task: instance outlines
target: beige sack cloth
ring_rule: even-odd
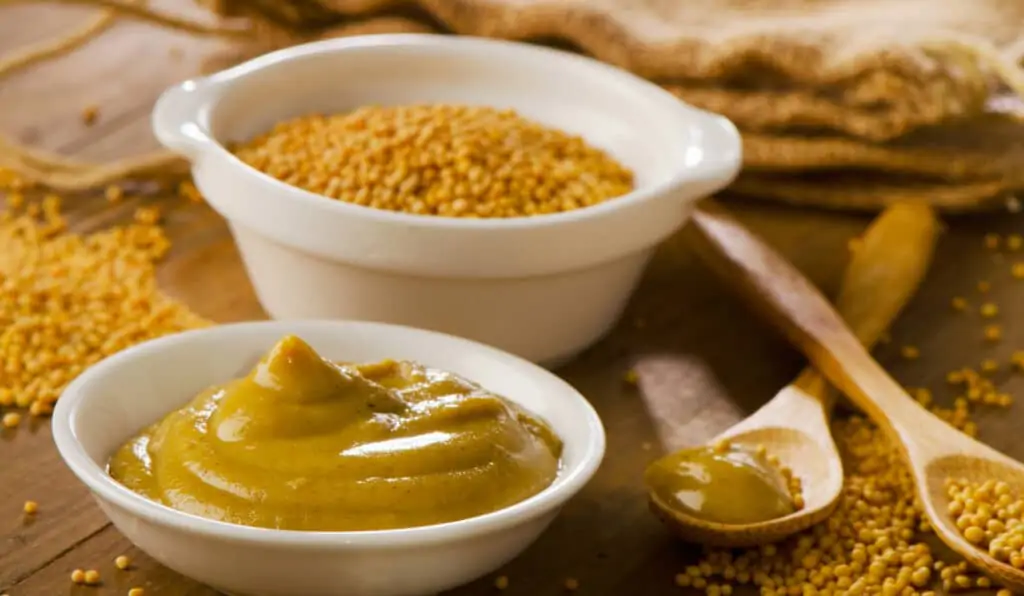
[[[744,172],[728,189],[728,194],[742,197],[771,200],[795,205],[819,207],[838,210],[876,212],[895,203],[904,201],[925,200],[934,208],[949,213],[962,213],[983,210],[1009,210],[1015,212],[1020,210],[1020,203],[1004,181],[984,181],[955,184],[940,183],[888,176],[866,172],[857,174],[843,173],[820,176],[776,176]]]
[[[991,196],[1017,184],[1005,175],[1014,161],[991,145],[960,152],[961,137],[950,134],[941,147],[931,146],[928,135],[944,129],[929,125],[953,118],[975,122],[989,94],[989,78],[981,66],[997,65],[1001,78],[1019,93],[1024,92],[1021,76],[992,48],[1009,44],[1024,13],[1024,1],[960,0],[940,4],[913,0],[587,0],[421,0],[412,3],[457,32],[517,38],[559,37],[573,41],[592,54],[645,75],[674,81],[669,88],[690,102],[731,116],[745,132],[750,173],[738,182],[739,192],[762,186],[766,195],[789,201],[822,203],[828,206],[872,208],[889,200],[865,195],[876,190],[891,194],[932,191],[936,178],[956,181],[960,188],[945,187],[936,204],[959,209],[992,204]],[[91,0],[115,13],[143,18],[196,33],[223,35],[245,40],[247,45],[210,66],[217,69],[271,49],[323,37],[369,33],[430,31],[435,29],[422,19],[381,17],[336,26],[338,18],[374,14],[390,6],[408,3],[382,0],[196,0],[216,14],[249,17],[256,25],[195,25],[116,0]],[[31,173],[62,190],[80,189],[140,172],[156,172],[174,156],[149,156],[108,166],[72,164],[48,154],[13,151],[6,155],[0,146],[0,165]],[[925,181],[902,177],[812,198],[818,184],[761,173],[839,168],[850,167],[922,175]],[[877,145],[848,138],[819,136],[823,128],[869,139],[887,139],[920,129],[917,139]],[[819,132],[814,136],[792,136],[807,129]]]
[[[960,45],[950,54],[950,42],[956,40],[974,48],[1006,48],[1010,53],[1024,26],[1024,2],[1009,0],[415,0],[411,2],[385,0],[197,0],[224,14],[251,14],[254,9],[283,26],[294,28],[323,25],[333,12],[338,18],[373,14],[400,5],[413,4],[455,33],[527,40],[556,38],[567,41],[596,57],[649,78],[674,85],[682,98],[726,115],[748,130],[775,130],[793,127],[823,127],[872,140],[889,139],[919,127],[980,112],[988,93],[986,76],[979,70],[980,62]]]
[[[870,143],[843,137],[775,136],[744,132],[744,161],[746,170],[752,172],[807,172],[836,169],[870,170],[888,173],[917,175],[935,181],[961,182],[988,179],[1003,179],[1011,186],[1024,182],[1024,122],[1014,115],[990,113],[945,125],[919,129],[903,137],[887,143]]]

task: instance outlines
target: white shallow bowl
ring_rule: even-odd
[[[688,106],[657,86],[621,70],[578,55],[521,43],[438,35],[376,35],[322,41],[274,52],[211,76],[184,82],[166,91],[156,104],[152,125],[162,144],[190,158],[195,182],[212,207],[227,219],[262,306],[274,319],[335,318],[383,321],[437,330],[481,341],[543,364],[565,361],[600,338],[615,324],[656,245],[683,226],[698,199],[724,187],[739,171],[742,145],[735,127],[726,119]],[[224,148],[226,143],[248,140],[282,120],[313,112],[337,113],[368,104],[389,105],[441,102],[512,108],[527,117],[574,134],[607,151],[635,172],[638,189],[624,197],[574,212],[527,218],[475,220],[402,214],[336,201],[290,186],[247,166]]]
[[[429,331],[374,323],[334,321],[275,322],[232,324],[173,335],[132,347],[89,368],[64,391],[53,416],[54,439],[68,467],[89,487],[104,512],[128,539],[165,566],[227,593],[261,596],[421,596],[464,584],[497,569],[529,546],[555,517],[564,503],[581,489],[599,467],[606,443],[601,422],[588,402],[562,379],[522,359],[471,341]],[[565,443],[561,472],[553,484],[539,494],[503,510],[457,522],[400,530],[353,532],[303,532],[263,529],[217,522],[176,511],[135,494],[110,478],[105,470],[111,453],[137,432],[182,405],[203,388],[243,374],[279,339],[290,332],[303,338],[327,358],[354,361],[372,361],[389,358],[409,359],[460,374],[522,405],[548,421]]]

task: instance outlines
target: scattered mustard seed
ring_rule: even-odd
[[[985,248],[992,250],[998,250],[1000,243],[1000,235],[993,233],[989,233],[985,235],[983,240]]]
[[[509,584],[509,578],[503,575],[497,577],[494,582],[495,588],[499,590],[504,590],[508,588]]]
[[[145,590],[141,587],[134,587],[128,590],[128,596],[144,596]]]
[[[22,417],[18,412],[9,412],[5,413],[2,419],[2,424],[4,428],[12,429],[17,427],[20,425]]]
[[[39,217],[31,217],[23,212],[7,212],[9,218],[0,222],[0,322],[0,375],[0,399],[39,415],[48,414],[65,386],[88,367],[108,355],[148,339],[209,324],[180,303],[159,292],[155,265],[171,246],[160,226],[133,224],[85,235],[67,233],[58,197],[51,195],[42,199]],[[8,412],[4,419],[8,425],[20,420],[20,413]]]
[[[85,584],[85,571],[81,569],[76,569],[72,571],[70,578],[74,584]]]
[[[900,348],[900,353],[903,358],[907,360],[914,360],[918,359],[920,355],[920,351],[916,346],[910,345],[905,345]]]
[[[639,379],[638,374],[634,369],[629,369],[624,373],[623,378],[624,382],[630,385],[636,385]]]
[[[991,283],[987,281],[983,280],[978,282],[977,289],[979,293],[988,293],[991,289]]]
[[[107,186],[104,192],[105,197],[108,202],[113,203],[119,202],[123,197],[123,190],[120,186],[116,185]]]
[[[25,194],[18,192],[8,192],[5,202],[8,208],[13,209],[21,209],[26,204]]]
[[[1024,279],[1024,262],[1016,262],[1011,267],[1011,274],[1014,278],[1019,279]]]
[[[124,555],[119,555],[121,556],[116,557],[114,561],[116,567],[120,570],[124,570],[128,569],[131,563],[130,558]]]
[[[192,181],[187,180],[180,183],[177,190],[178,196],[194,203],[200,203],[204,201],[202,196]]]
[[[84,579],[86,585],[94,586],[99,585],[101,581],[101,577],[99,571],[91,569],[86,571],[85,570]]]
[[[52,414],[53,410],[53,406],[51,404],[38,400],[32,402],[29,407],[29,412],[32,417],[40,417]]]
[[[160,221],[161,215],[159,207],[155,206],[150,206],[148,207],[140,207],[135,211],[134,218],[137,223],[144,225],[155,225]]]
[[[1017,251],[1021,250],[1024,245],[1024,237],[1019,234],[1009,234],[1005,240],[1006,248],[1011,251]]]
[[[980,368],[982,372],[989,373],[996,372],[999,368],[999,364],[995,360],[989,359],[985,359],[980,364]]]
[[[954,310],[961,311],[965,311],[969,306],[968,302],[965,298],[957,296],[959,297],[954,297],[951,301],[951,305]]]
[[[29,500],[24,503],[23,508],[24,513],[31,515],[37,514],[39,508],[38,503],[31,500]]]
[[[982,317],[988,318],[992,318],[998,315],[999,311],[998,306],[993,303],[983,303],[979,309],[979,312]]]
[[[90,105],[82,109],[81,116],[82,121],[85,125],[90,126],[95,122],[99,114],[99,110],[98,106],[94,105]]]
[[[1002,330],[1000,326],[996,325],[990,325],[985,327],[984,332],[984,337],[987,341],[992,342],[998,342],[1002,337]]]

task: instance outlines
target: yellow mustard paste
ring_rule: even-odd
[[[652,496],[663,507],[701,520],[725,524],[750,524],[773,520],[791,514],[797,510],[786,480],[778,468],[770,464],[764,456],[749,450],[733,446],[723,450],[705,446],[682,450],[665,456],[652,463],[645,472],[645,482]]]
[[[550,427],[515,404],[453,374],[402,361],[385,361],[369,364],[337,364],[324,359],[298,337],[287,336],[274,346],[247,376],[205,390],[185,406],[150,427],[118,449],[109,462],[109,475],[133,491],[180,511],[220,521],[267,528],[313,531],[348,531],[408,528],[465,519],[502,509],[533,496],[550,485],[558,473],[562,444]]]

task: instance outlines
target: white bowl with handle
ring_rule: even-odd
[[[568,384],[540,367],[497,349],[440,333],[376,323],[333,321],[271,321],[225,325],[172,335],[131,347],[87,369],[63,393],[53,415],[54,440],[64,461],[92,493],[111,521],[132,543],[165,566],[226,593],[250,596],[424,596],[467,583],[499,568],[530,545],[597,470],[604,454],[605,438],[601,422],[590,404]],[[187,514],[146,499],[113,480],[105,470],[112,452],[143,429],[183,405],[205,388],[245,374],[271,346],[288,333],[301,337],[328,359],[367,363],[388,358],[412,360],[458,374],[521,405],[548,422],[564,443],[560,469],[554,483],[534,496],[499,511],[455,522],[398,530],[347,532],[285,531],[229,524]]]
[[[536,362],[550,364],[566,360],[596,341],[616,323],[655,247],[685,224],[697,200],[728,185],[740,168],[741,144],[736,128],[725,118],[691,107],[655,85],[616,68],[579,55],[522,43],[439,35],[375,35],[322,41],[277,51],[216,74],[175,85],[161,96],[153,113],[153,127],[160,142],[190,159],[195,182],[211,206],[227,219],[258,297],[267,313],[277,319],[326,318],[374,320],[438,330],[491,344]],[[510,108],[535,121],[578,135],[634,170],[635,192],[595,206],[557,214],[505,219],[468,219],[404,214],[332,200],[289,185],[251,168],[225,149],[225,144],[249,140],[282,120],[314,112],[339,113],[366,105],[398,105],[418,103],[455,103]]]

